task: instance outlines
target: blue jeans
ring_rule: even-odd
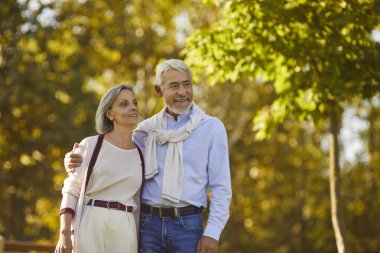
[[[142,213],[141,220],[141,243],[142,253],[196,253],[198,242],[203,233],[202,220],[201,214],[190,215],[177,218],[160,218],[151,214],[147,215]]]

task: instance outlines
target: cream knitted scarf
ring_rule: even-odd
[[[167,120],[165,114],[166,107],[157,114],[150,118],[140,123],[135,131],[141,131],[148,134],[145,145],[145,151],[144,155],[145,163],[145,178],[149,179],[155,176],[158,172],[158,167],[156,153],[156,147],[157,143],[161,145],[168,143],[168,147],[165,159],[162,187],[162,197],[176,203],[180,203],[180,199],[183,189],[183,177],[184,173],[183,156],[183,148],[182,146],[183,140],[187,139],[191,134],[193,130],[210,117],[193,102],[190,117],[186,124],[177,130],[166,130],[167,126]]]

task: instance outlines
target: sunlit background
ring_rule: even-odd
[[[58,237],[60,193],[64,177],[63,157],[72,147],[73,143],[94,134],[94,115],[100,96],[111,86],[122,83],[131,84],[137,92],[142,120],[159,111],[164,104],[153,90],[155,67],[162,59],[175,58],[184,59],[194,72],[194,100],[207,112],[222,119],[228,131],[233,192],[229,221],[221,236],[219,252],[231,253],[250,252],[275,253],[333,253],[337,252],[374,253],[380,251],[380,171],[380,3],[376,0],[338,0],[334,1],[312,0],[253,0],[249,1],[195,0],[122,0],[118,1],[100,0],[1,0],[0,5],[0,190],[0,234],[7,241],[13,240],[55,244]],[[329,160],[334,126],[338,129],[338,164],[340,219],[344,224],[345,240],[351,251],[342,251],[337,244],[338,233],[331,220],[330,182],[333,165]]]

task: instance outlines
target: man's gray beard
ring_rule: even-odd
[[[170,107],[167,103],[166,106],[168,107],[169,111],[170,111],[175,114],[180,115],[187,113],[190,109],[192,105],[192,103],[190,103],[188,107],[182,110],[171,106]]]

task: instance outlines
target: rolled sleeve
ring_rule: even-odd
[[[76,210],[77,200],[78,202],[78,197],[76,197],[70,194],[66,193],[67,194],[63,194],[62,201],[61,200],[61,205],[60,209],[67,208],[69,208],[73,210]]]

